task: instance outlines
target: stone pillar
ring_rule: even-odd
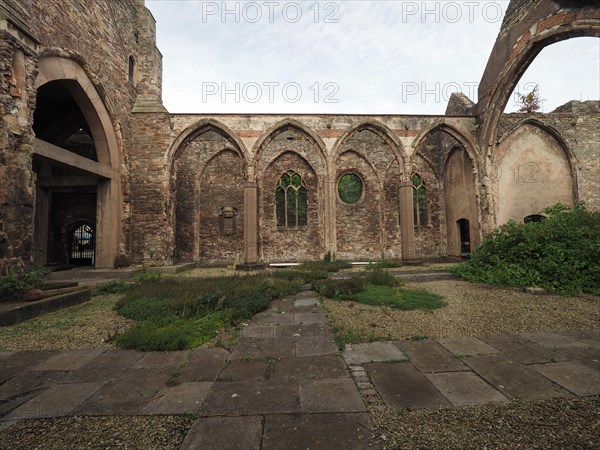
[[[408,180],[403,180],[400,184],[400,221],[401,233],[402,255],[403,260],[415,260],[415,248],[413,206],[413,191],[412,182],[409,178]]]
[[[43,164],[37,177],[35,194],[34,227],[34,250],[33,255],[35,265],[43,266],[47,265],[48,257],[48,232],[51,198],[51,193],[50,189],[39,187],[39,177],[49,176],[51,172],[51,168],[49,164]]]
[[[257,182],[248,182],[245,187],[244,192],[244,263],[237,266],[236,269],[249,271],[261,269],[265,266],[258,263],[258,244],[257,240],[258,232],[258,213],[257,190]]]

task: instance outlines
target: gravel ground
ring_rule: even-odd
[[[484,406],[411,411],[394,410],[383,407],[370,411],[380,441],[386,449],[478,449],[596,449],[600,448],[600,397],[570,399],[558,398],[551,400],[525,403],[497,404],[488,404]]]
[[[114,344],[109,341],[110,337],[129,328],[135,321],[126,319],[115,312],[113,306],[122,294],[111,294],[98,296],[85,303],[43,315],[31,320],[15,325],[0,328],[0,350],[85,349],[106,349],[115,348]]]
[[[493,287],[473,284],[458,280],[445,280],[416,283],[407,283],[406,288],[422,289],[444,296],[448,306],[432,311],[425,310],[403,311],[365,305],[354,302],[324,299],[324,305],[331,324],[356,334],[366,336],[371,335],[386,336],[390,339],[404,339],[419,336],[433,338],[450,338],[506,332],[591,329],[600,328],[600,298],[588,296],[570,297],[530,294],[517,289]]]
[[[178,449],[193,422],[191,418],[176,416],[157,416],[137,417],[75,417],[33,420],[21,422],[4,429],[0,430],[0,448],[16,450],[21,449],[31,450],[42,449],[46,450],[95,449],[155,449],[159,450]]]

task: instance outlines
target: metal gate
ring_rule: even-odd
[[[94,229],[88,225],[84,224],[77,227],[72,234],[71,238],[69,258],[71,264],[82,266],[94,265],[95,261],[95,236]]]

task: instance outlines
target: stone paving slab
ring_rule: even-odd
[[[252,318],[252,324],[274,324],[283,325],[290,324],[294,323],[294,315],[291,313],[281,313],[274,310],[267,310],[266,312],[260,313]]]
[[[600,394],[600,372],[585,365],[577,361],[562,362],[530,366],[535,370],[557,384],[571,392],[579,396],[591,396]]]
[[[319,324],[323,324],[327,322],[326,316],[319,312],[304,312],[300,313],[294,313],[294,323],[303,324],[311,324],[315,323]]]
[[[319,380],[300,380],[299,385],[300,408],[301,412],[317,413],[344,412],[361,412],[366,411],[365,406],[353,380],[351,379],[323,379]]]
[[[212,381],[216,380],[224,365],[229,355],[229,351],[219,348],[198,348],[191,352],[186,363],[179,370],[180,374],[177,379],[181,382],[190,381]]]
[[[279,360],[275,362],[273,373],[271,374],[270,379],[274,381],[286,381],[291,382],[303,379],[323,379],[348,378],[349,376],[346,366],[342,357],[338,355],[325,355],[327,356],[287,358]]]
[[[347,413],[345,414],[321,414],[281,415],[267,416],[265,420],[262,450],[347,450],[363,450],[380,448],[372,439],[373,428],[368,413]]]
[[[327,324],[323,323],[310,324],[289,326],[290,330],[294,332],[293,336],[294,340],[295,356],[300,357],[333,355],[340,353],[338,347],[335,343],[333,335]]]
[[[506,403],[510,401],[501,393],[489,385],[477,375],[471,372],[451,372],[447,373],[426,374],[427,379],[455,406],[478,405],[491,402],[502,402]]]
[[[560,349],[558,352],[561,358],[565,358],[571,360],[576,360],[589,367],[596,370],[600,371],[600,349],[592,348],[568,348],[564,349]],[[559,360],[557,357],[557,361]]]
[[[150,414],[173,415],[192,413],[196,413],[200,408],[213,383],[211,382],[185,382],[174,386],[164,386],[143,408],[140,414]]]
[[[500,392],[510,398],[520,400],[532,401],[549,399],[555,397],[571,397],[570,393],[549,381],[527,366],[524,366],[502,354],[496,355],[478,356],[469,358],[465,358],[465,363],[470,367],[479,375]]]
[[[278,358],[293,357],[295,353],[295,342],[289,339],[241,339],[234,348],[229,358],[231,360],[236,360],[244,358],[250,358],[255,359],[271,357]]]
[[[502,334],[485,336],[480,339],[482,340],[523,364],[536,364],[567,360],[567,358],[550,349],[544,347],[517,334],[507,333]]]
[[[600,330],[582,330],[580,331],[564,331],[555,333],[575,340],[595,348],[600,349]]]
[[[292,383],[272,381],[261,381],[257,382],[215,382],[205,400],[199,413],[201,416],[220,415],[236,416],[243,415],[255,415],[289,413],[295,413],[299,411],[298,390],[296,383]]]
[[[501,353],[499,350],[474,337],[463,337],[465,338],[450,339],[446,338],[437,340],[438,342],[454,355],[459,357],[464,356],[472,356]]]
[[[256,381],[264,381],[267,375],[267,370],[269,363],[265,360],[250,361],[236,360],[227,365],[218,376],[217,381],[237,382]]]
[[[143,369],[166,368],[174,369],[185,363],[189,356],[190,352],[188,351],[175,351],[171,352],[148,352],[143,355],[143,357],[136,362],[133,367],[135,369]]]
[[[7,420],[21,420],[28,419],[57,417],[70,415],[75,408],[79,406],[102,387],[103,383],[97,382],[95,383],[78,383],[60,384],[54,385],[45,390],[35,397],[14,410],[3,419]]]
[[[263,427],[263,418],[260,416],[246,416],[242,417],[213,417],[201,418],[194,422],[179,450],[207,450],[211,449],[226,450],[257,450],[261,448],[261,439]]]
[[[60,353],[58,350],[44,350],[40,351],[30,351],[2,352],[0,359],[0,383],[2,383],[16,375],[30,368],[43,362],[47,359]]]
[[[410,360],[422,373],[433,372],[440,372],[461,371],[468,370],[468,367],[459,359],[454,356],[445,348],[433,340],[413,341],[404,340],[393,342]]]
[[[48,370],[69,371],[73,371],[79,369],[102,354],[106,350],[68,350],[60,353],[47,359],[35,366],[32,370],[39,370],[44,371]]]
[[[294,301],[294,305],[296,308],[299,307],[318,306],[316,305],[320,305],[316,296],[303,296],[299,298],[298,298]]]
[[[4,400],[49,387],[62,381],[70,372],[66,371],[49,370],[47,371],[37,370],[23,372],[15,376],[0,386],[0,400]]]
[[[354,344],[348,350],[348,345],[343,353],[343,357],[348,365],[357,364],[362,364],[372,362],[408,361],[408,359],[397,346],[396,346],[391,342],[372,342],[374,343]]]
[[[164,386],[171,376],[172,372],[167,368],[160,368],[156,369],[128,369],[118,378],[111,381],[74,411],[74,415],[139,415],[144,404],[155,396],[158,391]]]
[[[252,324],[241,328],[240,337],[243,338],[268,339],[276,339],[281,332],[278,325],[267,323],[263,324]]]
[[[129,368],[144,355],[140,352],[123,350],[111,350],[103,353],[99,356],[70,374],[65,378],[65,382],[95,382],[101,380],[109,380],[120,375],[125,370]]]
[[[398,409],[406,408],[412,409],[435,408],[445,406],[450,406],[448,400],[437,390],[433,384],[410,363],[370,363],[365,366],[367,372],[370,376],[377,390],[388,407]]]
[[[538,332],[536,333],[519,333],[519,335],[544,347],[552,349],[557,348],[584,347],[588,346],[584,343],[559,334],[551,332]]]

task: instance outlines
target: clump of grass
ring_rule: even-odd
[[[309,271],[339,272],[342,269],[347,269],[352,267],[352,264],[350,262],[343,260],[320,260],[316,261],[305,262],[298,266],[298,270]]]
[[[402,261],[399,259],[395,259],[391,258],[393,259],[384,259],[372,263],[367,266],[367,270],[375,270],[380,269],[397,268],[402,267]]]
[[[115,294],[122,293],[126,292],[131,289],[132,286],[127,284],[120,280],[112,281],[104,284],[94,289],[91,293],[95,296],[109,294]]]
[[[442,296],[425,291],[404,289],[401,281],[386,270],[376,269],[365,272],[365,274],[348,279],[331,279],[320,281],[317,285],[319,294],[334,300],[352,300],[372,306],[383,306],[396,309],[405,310],[423,309],[428,310],[440,308],[446,305]]]
[[[397,287],[403,285],[403,282],[386,270],[379,269],[375,270],[371,270],[367,271],[364,277],[366,283],[380,286]]]
[[[440,308],[447,305],[442,296],[421,290],[413,290],[374,285],[367,285],[364,291],[357,294],[354,299],[357,302],[373,306],[383,306],[395,309],[404,310],[413,310],[418,309],[431,310]]]
[[[316,286],[320,295],[334,299],[351,299],[356,295],[365,289],[365,279],[362,277],[353,277],[348,279],[342,279],[338,280],[330,279],[319,281]]]

